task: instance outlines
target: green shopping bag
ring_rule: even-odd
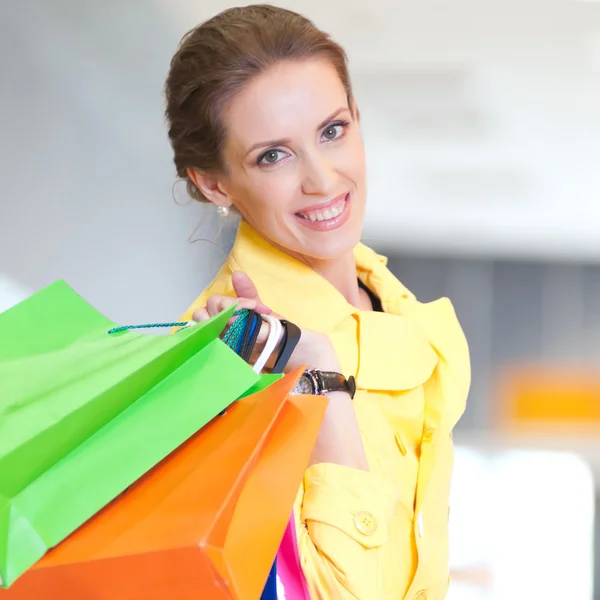
[[[219,339],[233,308],[200,325],[195,325],[170,336],[143,335],[129,331],[108,334],[115,324],[92,308],[65,283],[60,280],[0,315],[0,585],[6,587],[50,549],[56,545],[219,413],[255,385],[260,385],[260,377]]]

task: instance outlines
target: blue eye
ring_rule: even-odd
[[[337,121],[330,124],[323,130],[322,134],[322,138],[326,141],[332,141],[344,135],[344,129],[350,124],[346,121]]]
[[[275,149],[270,149],[259,156],[257,160],[257,164],[267,165],[271,165],[275,164],[280,161],[283,157],[285,153],[283,151]]]

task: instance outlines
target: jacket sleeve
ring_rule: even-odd
[[[391,521],[398,498],[398,493],[394,485],[378,474],[327,463],[312,466],[307,470],[295,510],[297,525],[299,550],[303,570],[312,598],[316,600],[347,599],[372,600],[381,597],[383,577],[383,553],[387,552]]]

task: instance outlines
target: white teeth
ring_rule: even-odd
[[[311,222],[320,221],[326,221],[335,218],[344,212],[346,202],[345,199],[343,201],[322,211],[318,210],[312,211],[308,213],[299,213],[302,217],[311,221]]]

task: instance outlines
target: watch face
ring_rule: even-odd
[[[310,379],[307,375],[302,375],[299,380],[296,386],[297,393],[300,394],[311,395],[314,393],[312,381]]]

